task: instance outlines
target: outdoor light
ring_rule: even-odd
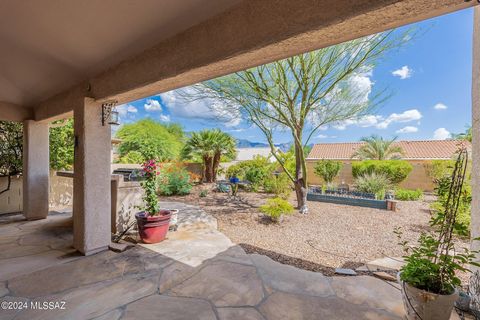
[[[119,114],[116,108],[117,101],[109,101],[102,104],[102,126],[105,126],[105,122],[111,125],[119,125]]]

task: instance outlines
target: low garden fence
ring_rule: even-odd
[[[375,199],[375,194],[358,192],[357,191],[337,190],[323,190],[318,187],[310,187],[307,196],[307,201],[315,201],[338,204],[373,208],[387,210],[396,211],[396,201],[391,199],[387,199],[379,200]]]

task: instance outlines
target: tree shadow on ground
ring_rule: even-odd
[[[333,267],[327,266],[310,261],[285,255],[277,252],[265,249],[255,246],[248,244],[242,243],[238,245],[240,245],[244,250],[247,254],[258,254],[267,256],[273,260],[278,262],[284,264],[296,267],[302,269],[315,272],[319,272],[327,276],[340,276],[337,274],[335,274],[335,268]],[[341,268],[355,269],[365,264],[357,261],[347,261],[338,267]]]

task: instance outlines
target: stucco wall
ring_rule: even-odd
[[[400,184],[400,187],[410,189],[421,189],[424,191],[431,192],[435,188],[431,178],[429,177],[427,167],[429,161],[423,160],[413,160],[408,162],[412,163],[413,168],[407,179]],[[345,183],[351,186],[354,184],[354,179],[352,175],[352,161],[343,161],[343,167],[334,182],[335,184]],[[314,185],[322,185],[322,179],[314,174],[314,166],[317,161],[313,160],[307,160],[307,169],[309,173],[309,184]]]

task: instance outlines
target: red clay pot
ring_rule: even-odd
[[[137,224],[140,237],[143,243],[151,244],[160,242],[164,240],[168,231],[169,227],[170,220],[172,212],[169,210],[161,210],[158,215],[154,216],[150,216],[143,212],[139,212],[134,215],[137,221]]]

